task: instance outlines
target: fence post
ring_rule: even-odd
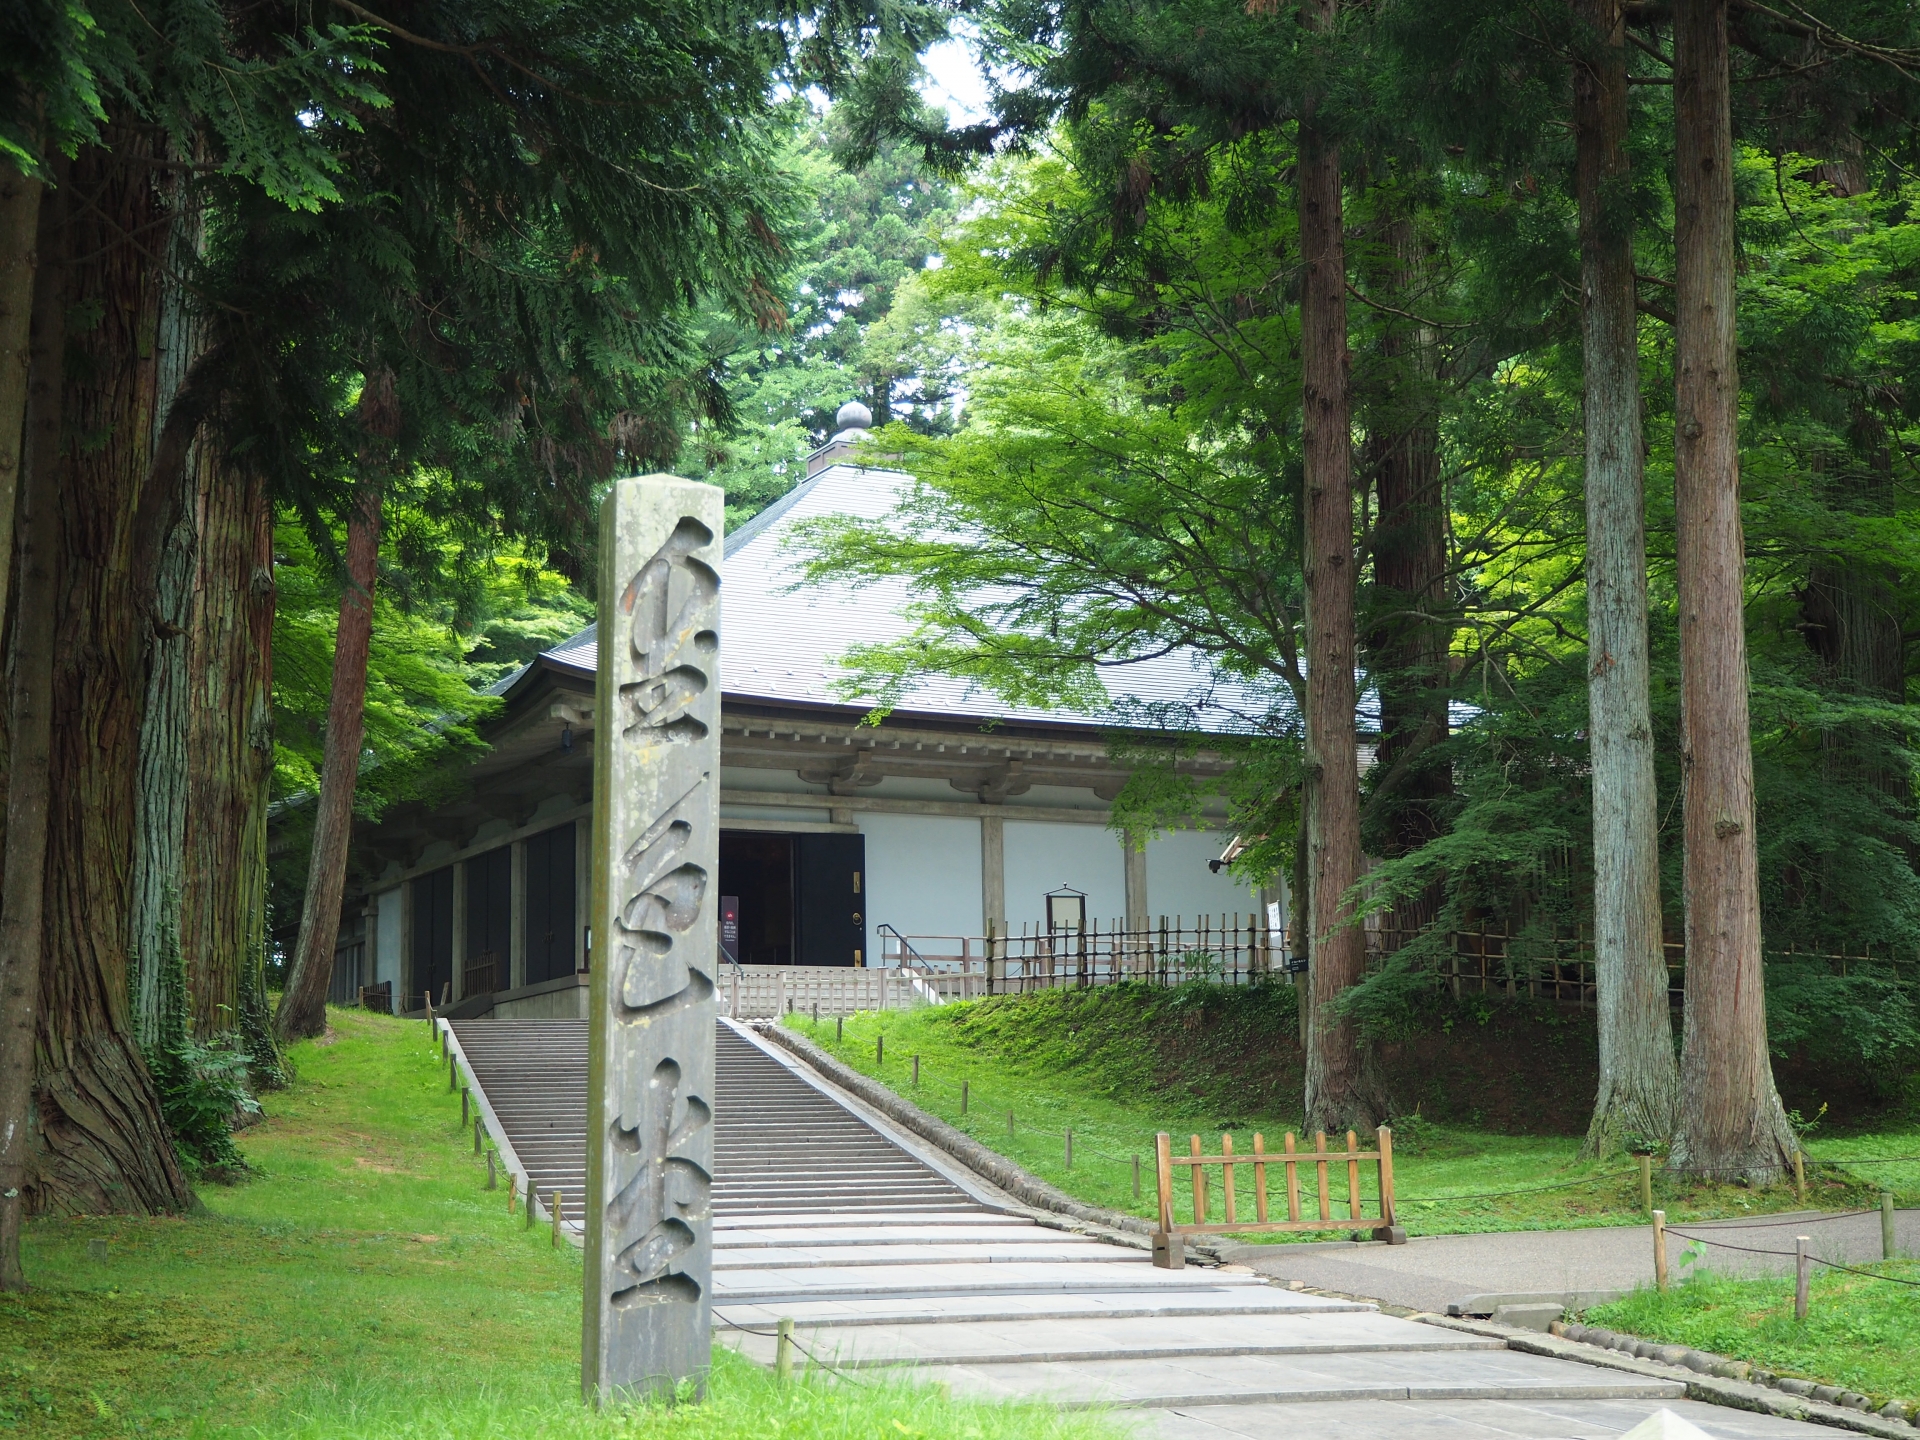
[[[552,1192],[551,1220],[552,1224],[551,1244],[555,1249],[560,1246],[562,1239],[563,1210],[562,1191],[556,1187]]]
[[[968,1113],[969,1103],[969,1082],[963,1079],[960,1088],[960,1113],[963,1117]]]
[[[916,1089],[920,1083],[920,1058],[918,1054],[912,1055],[912,1084]]]
[[[488,1174],[486,1189],[493,1190],[498,1188],[494,1153],[490,1149],[486,1154]]]
[[[1013,1110],[1009,1109],[1006,1113],[1007,1131],[1009,1139],[1013,1139],[1015,1132],[1015,1115]]]
[[[449,1051],[446,1056],[449,1070],[449,1093],[452,1093],[459,1088],[457,1081],[457,1058]]]
[[[1665,1237],[1665,1212],[1656,1208],[1652,1213],[1652,1224],[1654,1247],[1654,1263],[1656,1286],[1659,1291],[1664,1292],[1668,1289],[1668,1268]]]
[[[461,1087],[462,1113],[461,1124],[463,1128],[468,1124],[471,1117],[470,1106],[470,1092],[468,1087]]]
[[[481,1117],[477,1113],[473,1118],[474,1140],[474,1153],[479,1154],[483,1153],[484,1147],[484,1123]]]
[[[1195,1224],[1206,1224],[1208,1216],[1208,1206],[1205,1167],[1197,1164],[1190,1167],[1192,1184]],[[1190,1156],[1198,1158],[1203,1154],[1202,1141],[1196,1133],[1190,1136]]]
[[[883,1033],[876,1036],[876,1068],[880,1067],[883,1063],[884,1049],[884,1035]]]
[[[507,1203],[507,1212],[510,1217],[515,1212],[518,1195],[519,1178],[517,1174],[510,1171],[508,1175],[509,1181]]]
[[[791,1381],[793,1371],[794,1333],[795,1322],[790,1316],[777,1319],[775,1373],[777,1381],[784,1383]]]
[[[1807,1317],[1809,1304],[1810,1266],[1808,1249],[1811,1237],[1802,1235],[1795,1237],[1796,1250],[1795,1319],[1803,1322]]]
[[[1141,1198],[1140,1156],[1136,1153],[1131,1156],[1132,1170],[1132,1189],[1133,1197],[1136,1201]]]
[[[1155,1142],[1157,1194],[1157,1228],[1153,1238],[1153,1265],[1167,1269],[1184,1269],[1184,1250],[1182,1238],[1174,1232],[1172,1193],[1172,1171],[1170,1136],[1165,1132],[1158,1132]]]
[[[1064,1133],[1064,1158],[1065,1168],[1071,1170],[1073,1161],[1073,1131],[1068,1127]]]
[[[1653,1208],[1651,1182],[1651,1157],[1648,1153],[1637,1156],[1640,1180],[1640,1189],[1643,1211],[1650,1213]]]
[[[1390,1230],[1397,1226],[1397,1213],[1393,1169],[1391,1128],[1383,1126],[1377,1129],[1378,1149],[1380,1153],[1379,1166],[1379,1188],[1382,1225]],[[1391,1234],[1388,1240],[1398,1243]]]
[[[836,1043],[842,1042],[844,1036],[843,1032],[844,1022],[844,1015],[838,1015],[836,1018]]]
[[[1883,1250],[1883,1259],[1890,1260],[1896,1258],[1897,1249],[1896,1240],[1894,1198],[1891,1190],[1883,1190],[1880,1197],[1880,1213]]]
[[[1803,1207],[1806,1201],[1806,1186],[1804,1168],[1804,1152],[1796,1147],[1792,1160],[1797,1200]]]

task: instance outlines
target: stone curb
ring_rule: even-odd
[[[1084,1222],[1132,1248],[1150,1249],[1152,1228],[1147,1220],[1082,1203],[997,1153],[954,1126],[920,1109],[887,1087],[848,1066],[805,1037],[769,1021],[746,1021],[757,1033],[791,1053],[832,1082],[954,1158],[1013,1197],[1038,1210]],[[1215,1247],[1188,1242],[1187,1251],[1196,1258],[1221,1263]],[[1058,1229],[1079,1230],[1054,1220]],[[1049,1216],[1035,1216],[1044,1224]]]
[[[1746,1364],[1681,1346],[1655,1346],[1659,1358],[1648,1358],[1602,1345],[1480,1321],[1422,1313],[1410,1317],[1423,1323],[1507,1341],[1508,1348],[1685,1384],[1691,1399],[1798,1421],[1821,1424],[1891,1440],[1912,1440],[1918,1432],[1908,1422],[1806,1396],[1797,1396],[1773,1387],[1724,1374],[1705,1373],[1695,1365],[1721,1366],[1734,1371]],[[1610,1335],[1614,1332],[1592,1331],[1587,1333]]]

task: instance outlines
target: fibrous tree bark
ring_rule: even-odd
[[[14,548],[13,529],[23,450],[22,440],[29,365],[29,335],[34,293],[38,224],[44,186],[41,178],[27,176],[9,162],[0,161],[0,633],[4,633]]]
[[[178,1210],[192,1201],[132,1026],[128,994],[128,894],[146,614],[129,600],[139,494],[151,460],[156,373],[153,350],[160,298],[151,252],[166,244],[166,214],[151,180],[152,132],[115,123],[106,129],[106,144],[83,150],[72,166],[70,303],[69,364],[65,401],[67,482],[61,494],[62,568],[57,593],[45,920],[35,1165],[28,1195],[32,1209],[147,1213]]]
[[[1663,1143],[1673,1134],[1679,1090],[1664,952],[1657,840],[1657,801],[1649,691],[1649,643],[1639,356],[1627,152],[1628,92],[1622,0],[1576,0],[1576,17],[1586,43],[1574,66],[1576,185],[1581,252],[1583,368],[1585,390],[1589,727],[1594,851],[1594,951],[1600,1082],[1584,1153],[1603,1157],[1633,1143]]]
[[[259,1024],[264,956],[268,801],[272,765],[271,650],[273,608],[272,517],[263,478],[257,470],[237,471],[221,460],[214,446],[204,446],[195,463],[197,568],[188,640],[192,696],[186,729],[187,791],[179,929],[195,1034],[204,1039],[244,1025],[257,1073],[272,1066],[271,1038]]]
[[[148,476],[147,485],[171,487],[166,505],[145,507],[165,516],[151,583],[152,615],[146,639],[145,688],[138,753],[128,939],[133,963],[131,999],[136,1037],[150,1050],[162,1032],[161,1006],[168,990],[162,970],[181,950],[181,898],[185,883],[184,853],[189,767],[187,732],[192,708],[188,634],[191,618],[198,537],[191,497],[197,446],[176,469],[162,460],[169,414],[201,349],[204,330],[177,276],[188,268],[199,246],[201,223],[197,205],[180,205],[186,187],[174,184],[169,273],[163,280],[154,352],[156,368],[152,452],[165,474]]]
[[[1734,204],[1726,0],[1679,0],[1674,9],[1676,333],[1675,489],[1684,792],[1686,971],[1680,1119],[1669,1162],[1678,1170],[1765,1182],[1779,1178],[1796,1142],[1774,1086],[1767,1043],[1744,617],[1744,549],[1739,490],[1734,262]]]
[[[59,556],[58,503],[63,471],[60,361],[65,349],[65,196],[57,188],[38,215],[37,245],[42,255],[31,305],[30,362],[20,501],[18,574],[23,600],[14,617],[8,711],[10,749],[6,849],[0,872],[0,1291],[25,1288],[19,1241],[29,1175],[31,1118],[42,967],[55,594]],[[65,162],[55,160],[54,182],[64,179]]]
[[[322,771],[302,917],[296,949],[276,1019],[276,1030],[284,1040],[323,1033],[325,1026],[325,1003],[332,969],[351,838],[353,800],[364,729],[364,705],[381,517],[381,489],[369,482],[361,486],[347,524],[346,571],[336,641]],[[391,372],[385,376],[386,404],[392,404]],[[370,377],[369,392],[381,382]],[[363,394],[362,411],[370,407]]]
[[[1445,496],[1436,404],[1440,356],[1435,330],[1427,323],[1391,318],[1379,347],[1382,374],[1366,418],[1367,440],[1364,455],[1376,505],[1371,537],[1372,592],[1366,639],[1369,669],[1379,697],[1380,731],[1369,810],[1383,811],[1383,821],[1369,821],[1381,856],[1406,856],[1443,832],[1438,807],[1452,787],[1449,768],[1433,756],[1448,734],[1449,646]],[[1428,247],[1409,204],[1388,200],[1380,281],[1396,307],[1413,314],[1422,302],[1429,266]],[[1388,918],[1389,928],[1403,936],[1421,928],[1432,917],[1438,893],[1401,900]]]
[[[1340,146],[1322,131],[1310,109],[1300,124],[1297,174],[1303,271],[1301,309],[1307,684],[1306,765],[1309,812],[1309,1031],[1305,1093],[1306,1125],[1329,1131],[1370,1124],[1357,1027],[1336,1012],[1336,1002],[1363,974],[1366,943],[1347,892],[1362,878],[1355,709],[1356,613],[1345,253]],[[1305,0],[1301,16],[1311,30],[1331,31],[1337,15],[1337,0]]]

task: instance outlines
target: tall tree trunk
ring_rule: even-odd
[[[23,452],[23,428],[29,372],[29,334],[34,298],[38,219],[42,203],[43,181],[23,174],[8,161],[0,161],[0,634],[4,634],[14,548],[13,529]]]
[[[173,956],[181,955],[181,899],[186,884],[183,847],[188,805],[190,689],[188,628],[192,617],[197,540],[195,507],[188,502],[195,488],[195,456],[190,452],[177,472],[149,477],[149,484],[171,486],[176,492],[161,509],[172,517],[154,565],[151,635],[147,639],[145,698],[142,713],[135,798],[132,882],[129,906],[129,946],[134,966],[132,1005],[136,1037],[150,1050],[163,1032],[162,1003],[171,991],[162,972]],[[177,181],[171,188],[175,209],[171,231],[169,274],[164,280],[155,348],[157,392],[151,453],[160,456],[169,413],[202,347],[204,332],[184,286],[173,278],[189,270],[199,251],[202,225],[197,204],[180,204],[186,188]]]
[[[1766,1028],[1744,619],[1744,546],[1739,502],[1732,150],[1726,0],[1679,0],[1675,7],[1676,529],[1683,734],[1686,968],[1681,1117],[1670,1160],[1675,1169],[1768,1182],[1779,1177],[1795,1143],[1771,1074]]]
[[[9,692],[9,760],[6,850],[0,873],[0,1291],[25,1288],[19,1240],[27,1184],[42,962],[55,598],[60,545],[58,505],[64,466],[61,408],[66,306],[66,194],[57,187],[39,210],[37,244],[41,258],[31,308],[29,388],[22,455],[25,480],[18,531],[21,603],[15,610]],[[51,166],[56,187],[65,180],[64,156]]]
[[[166,244],[166,213],[150,177],[153,142],[146,131],[111,124],[105,132],[114,149],[89,148],[72,165],[71,246],[70,316],[87,316],[86,329],[70,328],[66,417],[68,482],[62,495],[63,569],[58,595],[45,923],[47,928],[40,1038],[44,1060],[35,1096],[39,1124],[32,1208],[100,1213],[174,1211],[192,1202],[130,1022],[127,912],[146,612],[128,601],[137,540],[134,518],[151,459],[156,377],[153,349],[159,307],[158,274],[148,255]]]
[[[1576,16],[1588,45],[1574,65],[1576,182],[1583,283],[1583,365],[1585,392],[1590,741],[1594,860],[1594,944],[1600,1083],[1583,1153],[1602,1158],[1635,1141],[1664,1143],[1673,1133],[1679,1094],[1664,951],[1657,840],[1657,799],[1649,692],[1649,637],[1636,298],[1629,200],[1628,92],[1622,0],[1576,0]]]
[[[260,472],[239,473],[219,463],[212,445],[203,445],[196,459],[198,564],[189,641],[193,698],[187,726],[188,785],[181,906],[181,942],[191,998],[193,1030],[201,1039],[242,1027],[257,1070],[272,1067],[271,1039],[253,1016],[265,939],[267,791],[272,768],[271,653],[273,598],[271,511]]]
[[[1391,859],[1407,855],[1442,833],[1441,805],[1451,790],[1451,771],[1436,749],[1448,737],[1451,625],[1447,622],[1445,498],[1436,406],[1440,356],[1437,338],[1431,326],[1389,317],[1378,349],[1383,371],[1368,410],[1365,461],[1378,507],[1371,537],[1372,583],[1366,639],[1369,669],[1379,697],[1380,730],[1364,837],[1369,851]],[[1429,269],[1428,251],[1409,200],[1384,194],[1387,262],[1373,278],[1401,311],[1418,312]],[[1391,949],[1426,927],[1436,915],[1443,890],[1438,883],[1421,894],[1400,899],[1383,919]]]
[[[325,1027],[325,1007],[339,925],[352,824],[352,807],[364,730],[364,707],[381,511],[381,490],[375,485],[363,486],[349,519],[346,553],[347,581],[342,593],[319,795],[306,890],[296,950],[275,1023],[281,1038],[292,1039],[321,1034]]]
[[[1298,178],[1303,278],[1301,301],[1307,665],[1306,768],[1309,778],[1310,1009],[1305,1092],[1306,1125],[1330,1130],[1369,1125],[1373,1115],[1363,1091],[1362,1064],[1355,1025],[1335,1012],[1335,1001],[1364,973],[1365,939],[1346,893],[1362,878],[1355,710],[1356,619],[1353,532],[1353,493],[1340,146],[1327,140],[1309,112],[1300,127]],[[1331,31],[1338,0],[1305,0],[1301,15],[1312,30]]]

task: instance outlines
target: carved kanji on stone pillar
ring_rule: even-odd
[[[681,1381],[703,1382],[709,1363],[716,927],[710,902],[716,882],[719,772],[719,575],[722,491],[667,475],[621,481],[603,504],[595,757],[591,1015],[583,1383],[588,1398],[672,1392]]]

